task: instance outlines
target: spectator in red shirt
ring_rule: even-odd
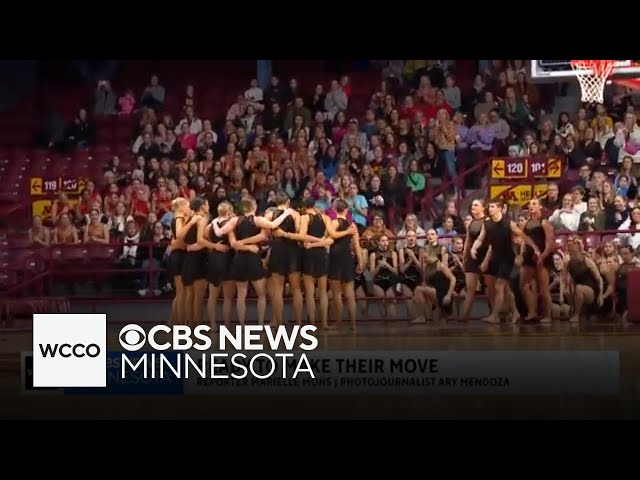
[[[340,87],[347,97],[351,97],[350,96],[352,92],[352,87],[350,83],[350,78],[345,75],[340,78]]]
[[[436,118],[437,114],[440,109],[445,109],[449,114],[449,116],[453,116],[453,110],[451,106],[447,103],[445,99],[444,92],[439,89],[436,93],[436,97],[434,103],[430,106],[424,109],[426,119],[428,121],[433,118]]]
[[[415,106],[414,101],[412,96],[406,96],[403,105],[399,108],[400,118],[414,119],[416,112],[420,110],[419,107]]]
[[[181,133],[178,138],[180,144],[183,150],[188,150],[190,149],[195,151],[197,146],[197,135],[190,133],[189,129],[189,125],[187,123],[183,123],[180,128],[181,128]]]

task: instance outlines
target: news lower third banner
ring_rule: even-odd
[[[288,355],[276,358],[273,351],[261,358],[257,352],[219,354],[214,357],[209,353],[191,351],[158,353],[144,352],[107,352],[107,386],[103,388],[33,388],[33,360],[31,352],[22,353],[23,393],[28,394],[100,395],[399,395],[617,395],[619,391],[619,353],[615,351],[406,351],[318,352],[284,352]],[[304,354],[311,371],[297,369]]]

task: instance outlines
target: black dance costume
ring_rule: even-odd
[[[265,277],[265,273],[260,254],[247,251],[237,251],[233,258],[231,268],[231,278],[236,281],[241,282],[249,282],[256,281]],[[256,226],[254,216],[242,216],[238,218],[237,224],[235,230],[236,239],[240,241],[257,235],[261,232],[260,228]]]
[[[546,234],[542,224],[542,219],[534,219],[532,218],[527,221],[524,228],[524,232],[535,244],[540,252],[540,253],[544,252],[546,245]],[[522,266],[534,268],[537,266],[537,260],[532,247],[528,245],[524,245],[523,261]],[[554,268],[552,255],[548,255],[544,262],[544,266],[550,271]]]
[[[270,245],[268,243],[261,245],[259,247],[259,253],[261,261],[263,266],[264,274],[265,278],[270,278],[271,276],[271,271],[265,266],[265,262],[270,253],[271,249]]]
[[[361,287],[365,293],[369,293],[368,290],[367,283],[366,279],[364,275],[364,270],[358,273],[357,268],[359,265],[356,255],[353,255],[354,263],[354,291]]]
[[[560,285],[563,280],[561,275],[561,271],[556,270],[555,267],[550,270],[550,279],[549,281],[550,293],[552,297],[552,303],[557,305],[561,305],[559,299],[560,301]],[[551,285],[555,282],[557,283],[551,289]]]
[[[576,286],[581,285],[590,287],[593,291],[597,299],[599,292],[599,287],[598,283],[594,277],[593,273],[587,264],[584,257],[578,258],[571,257],[567,266],[567,271]]]
[[[601,315],[606,316],[610,315],[613,311],[614,307],[613,298],[615,294],[615,291],[610,295],[608,297],[603,299],[603,303],[601,307],[598,307],[597,302],[597,295],[598,291],[594,290],[596,293],[595,301],[591,309],[592,313]],[[609,284],[608,280],[606,276],[600,272],[602,280],[602,294],[604,294],[608,288]]]
[[[378,272],[373,281],[374,285],[378,286],[385,292],[389,289],[394,288],[398,281],[397,276],[385,267],[382,267]],[[392,251],[389,249],[382,251],[378,248],[375,254],[375,263],[376,269],[384,258],[392,266]]]
[[[637,268],[637,265],[633,263],[621,263],[616,273],[616,288],[617,292],[616,305],[616,313],[622,315],[628,308],[628,273],[630,269]]]
[[[401,274],[400,279],[401,283],[408,287],[412,291],[414,291],[416,287],[422,283],[422,273],[419,266],[416,266],[413,261],[410,266]],[[412,251],[420,263],[421,255],[421,248],[416,244],[413,248],[407,247],[404,248],[404,257],[405,263],[409,260],[408,251]]]
[[[171,278],[182,275],[183,266],[185,257],[187,252],[183,249],[172,249],[168,261],[168,266],[169,274]],[[172,238],[176,239],[177,235],[177,219],[180,218],[184,221],[184,217],[174,217],[171,222],[171,226]]]
[[[443,307],[442,302],[449,290],[450,284],[447,278],[438,268],[442,261],[439,260],[430,264],[425,264],[423,277],[425,285],[426,285],[435,289],[438,305],[436,306],[446,311],[444,312],[450,313],[452,309],[452,303]]]
[[[222,282],[230,280],[230,272],[233,255],[230,249],[226,252],[222,252],[217,250],[209,250],[207,259],[208,263],[208,271],[207,278],[209,283],[216,287],[220,286]],[[209,231],[209,240],[211,243],[229,246],[228,236],[224,235],[220,237],[216,235],[212,224]],[[217,223],[220,229],[230,220],[223,220]]]
[[[486,219],[485,228],[487,243],[492,249],[492,253],[487,274],[501,280],[511,281],[513,271],[515,264],[515,253],[513,245],[513,238],[511,228],[511,222],[508,217],[504,216],[499,221],[495,221],[490,218]]]
[[[477,259],[472,258],[470,254],[464,263],[464,269],[465,273],[482,274],[480,267],[486,255],[488,248],[486,237],[483,243],[477,250]],[[471,248],[479,236],[486,218],[485,216],[479,219],[473,219],[470,223],[468,229],[470,246]]]
[[[328,279],[338,281],[345,283],[354,282],[355,278],[356,265],[360,264],[357,258],[353,261],[355,256],[352,247],[352,235],[347,235],[335,240],[330,249],[329,256],[329,266]],[[337,232],[345,231],[349,228],[350,224],[345,218],[338,218],[338,226],[336,230]]]
[[[448,266],[452,273],[456,279],[456,285],[454,291],[459,294],[466,286],[465,272],[462,269],[456,259],[462,261],[461,255],[449,251],[448,260]]]
[[[303,250],[302,267],[303,274],[315,278],[319,278],[327,275],[329,268],[329,255],[326,247],[317,247]],[[322,216],[318,214],[306,214],[309,216],[308,231],[308,235],[321,239],[325,237],[326,231],[326,227]]]
[[[438,260],[442,262],[442,245],[435,243],[437,244],[425,244],[424,251],[425,249],[425,257],[433,256],[437,256]]]
[[[567,266],[567,271],[571,277],[575,286],[581,285],[586,286],[592,289],[594,293],[594,302],[586,308],[589,313],[597,313],[600,309],[597,304],[597,300],[600,293],[599,287],[600,289],[599,283],[594,277],[593,273],[587,264],[584,257],[578,259],[572,256]],[[576,312],[577,314],[581,312]]]
[[[299,242],[282,237],[274,237],[271,241],[271,254],[268,265],[269,271],[273,274],[278,274],[285,277],[292,273],[296,273],[302,271],[302,254]],[[283,231],[289,233],[296,233],[295,221],[293,217],[289,216],[281,223],[279,228]],[[276,209],[273,212],[273,221],[284,213],[284,210]]]
[[[520,277],[522,273],[521,269],[514,266],[511,271],[510,284],[511,290],[514,296],[516,310],[519,315],[525,319],[528,314],[528,308],[526,300],[520,287]],[[519,249],[520,249],[520,245],[514,244],[513,247],[514,257]]]
[[[183,282],[184,286],[191,286],[196,280],[205,279],[207,278],[207,255],[208,251],[205,248],[197,251],[187,251],[184,260],[182,271]],[[185,236],[185,244],[192,245],[197,243],[197,233],[198,227],[196,222],[190,226]]]

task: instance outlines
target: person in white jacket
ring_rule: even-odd
[[[125,235],[122,252],[117,261],[121,264],[131,266],[135,265],[137,255],[137,251],[140,235],[136,222],[132,220],[126,223],[125,228]]]
[[[619,231],[632,230],[637,230],[639,233],[622,233],[618,234],[618,238],[625,244],[629,245],[636,251],[640,245],[640,207],[636,207],[631,212],[629,218],[622,223],[618,229]]]
[[[203,125],[200,119],[195,117],[194,112],[192,107],[187,107],[185,110],[186,117],[180,120],[174,131],[175,131],[176,135],[180,135],[182,132],[182,125],[184,124],[188,125],[189,129],[189,133],[196,135],[203,131]]]
[[[632,157],[634,164],[640,163],[640,128],[637,124],[637,119],[635,114],[631,113],[626,113],[624,123],[615,133],[614,145],[619,148],[618,163],[622,163],[625,156],[629,156]]]
[[[574,232],[578,230],[580,221],[580,213],[576,210],[574,208],[572,195],[568,193],[563,198],[563,205],[561,209],[557,209],[549,218],[549,222],[553,225],[556,230],[566,230]]]

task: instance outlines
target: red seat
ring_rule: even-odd
[[[101,144],[94,146],[91,150],[92,153],[95,157],[95,155],[106,154],[110,154],[111,152],[111,148],[110,143],[112,142],[107,142],[110,144]]]
[[[95,117],[95,122],[96,128],[101,129],[99,128],[112,127],[114,124],[114,119],[115,115],[103,115]]]
[[[103,142],[107,143],[112,141],[114,137],[113,130],[112,128],[102,128],[96,131],[96,138],[98,142]]]
[[[88,162],[92,158],[89,151],[88,150],[78,149],[80,150],[75,150],[73,154],[73,159],[74,163],[84,163]]]
[[[120,158],[121,162],[125,156],[130,155],[131,155],[131,148],[128,143],[122,143],[115,145],[113,151],[114,155],[118,156]]]
[[[27,232],[19,234],[15,234],[8,239],[10,244],[13,248],[22,249],[30,246],[31,242],[29,238],[29,234]]]
[[[61,247],[52,247],[50,251],[50,257],[52,261],[54,261],[58,262],[63,260],[64,259],[64,255],[63,250]]]
[[[88,250],[85,246],[72,246],[70,247],[66,247],[62,249],[62,258],[66,261],[77,261],[79,260],[86,261]]]
[[[93,244],[89,246],[88,255],[92,260],[102,260],[111,259],[115,260],[115,247],[108,245]]]
[[[36,149],[31,151],[27,154],[29,159],[32,161],[42,160],[46,159],[50,157],[50,152],[47,150]]]

